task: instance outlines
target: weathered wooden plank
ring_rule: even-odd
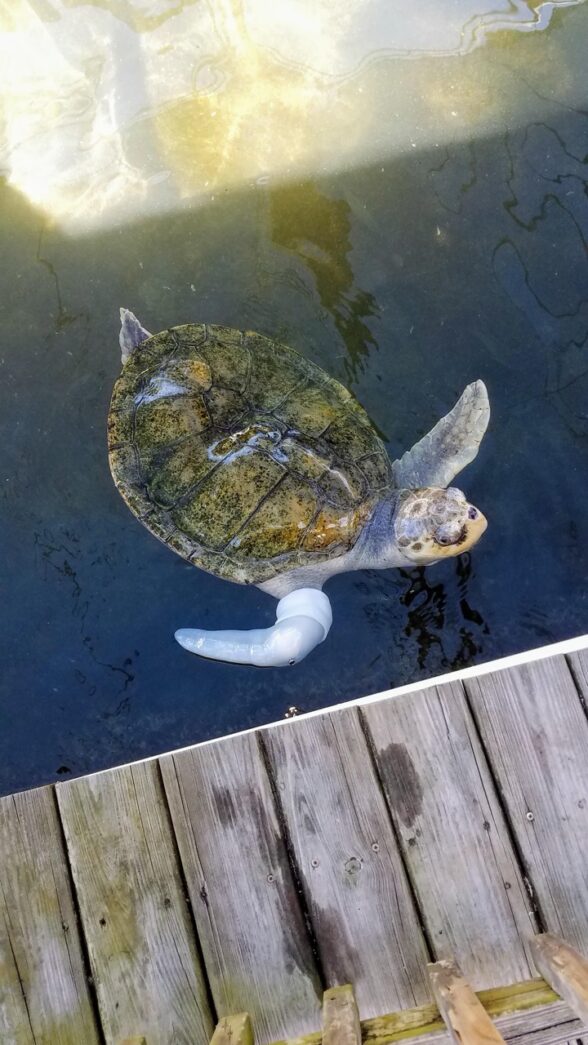
[[[483,751],[460,684],[449,684],[366,706],[363,712],[372,735],[382,780],[417,895],[419,904],[436,960],[457,954],[464,974],[475,988],[515,982],[530,975],[523,940],[536,929],[525,889]]]
[[[272,796],[270,784],[254,733],[190,749],[161,759],[161,767],[216,1009],[220,1015],[246,1010],[250,1013],[258,1041],[263,1043],[288,1033],[305,1033],[318,1025],[322,992]]]
[[[361,1045],[361,1030],[358,1010],[353,988],[350,984],[328,989],[324,994],[322,1014],[322,1045]]]
[[[582,951],[588,951],[588,725],[571,674],[563,657],[555,657],[467,681],[467,690],[534,891],[545,928],[559,934]]]
[[[193,933],[176,858],[174,842],[156,763],[147,762],[76,780],[56,787],[98,998],[102,1023],[107,1041],[118,1044],[124,1038],[143,1037],[160,1045],[202,1045],[209,1042],[212,1026]]]
[[[560,938],[550,933],[545,933],[534,937],[531,943],[533,956],[538,969],[556,992],[566,1001],[572,1010],[584,1024],[588,1027],[588,961],[573,948]]]
[[[250,1018],[247,1013],[241,1013],[222,1017],[215,1029],[210,1045],[254,1045],[254,1040],[252,1026]]]
[[[50,1042],[54,1045],[97,1045],[98,1039],[83,962],[81,945],[54,796],[51,788],[41,788],[0,799],[0,1038],[3,1045]]]
[[[560,1000],[543,979],[537,979],[490,990],[479,991],[476,995],[484,1009],[506,1041],[518,1045],[554,1045],[561,1042],[576,1045],[576,1039],[572,1041],[571,1036],[582,1032],[582,1023],[574,1017],[566,1003]],[[412,1045],[453,1045],[435,1003],[360,1021],[363,1045],[385,1045],[389,1043],[410,1041]],[[321,1030],[310,1034],[288,1039],[275,1045],[321,1045],[322,1037]]]
[[[4,910],[0,910],[0,1041],[4,1041],[9,1045],[34,1045],[34,1037],[23,991],[10,941],[10,929],[6,922]]]
[[[501,1045],[504,1040],[474,992],[464,978],[454,961],[442,960],[429,966],[429,975],[437,1005],[454,1045]]]
[[[329,985],[352,983],[362,1016],[366,1018],[424,1002],[431,996],[426,975],[427,951],[387,809],[355,708],[325,716],[285,724],[263,734],[298,869],[326,980]]]

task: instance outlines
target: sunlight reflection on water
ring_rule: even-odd
[[[226,187],[267,183],[355,167],[400,153],[480,136],[496,129],[517,103],[502,65],[467,59],[456,65],[455,57],[470,55],[492,31],[545,29],[555,7],[569,4],[474,0],[451,4],[430,0],[409,7],[398,0],[299,0],[215,0],[212,4],[112,0],[92,5],[53,0],[40,4],[23,1],[2,16],[0,40],[0,85],[4,144],[0,146],[0,162],[12,185],[68,232],[108,226],[123,220],[214,199]],[[502,46],[507,50],[514,33],[506,32]]]

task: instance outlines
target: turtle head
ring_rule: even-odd
[[[400,491],[394,518],[394,536],[397,547],[406,558],[416,564],[423,565],[468,551],[481,537],[488,524],[483,514],[466,500],[465,496],[459,489],[451,487],[443,489],[434,486]]]

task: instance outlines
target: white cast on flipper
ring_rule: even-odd
[[[287,595],[279,601],[276,611],[276,623],[272,628],[246,631],[209,631],[198,629],[180,629],[175,632],[175,638],[185,649],[204,657],[229,662],[260,666],[288,666],[298,662],[327,637],[332,623],[332,611],[328,597],[319,589],[301,588]]]

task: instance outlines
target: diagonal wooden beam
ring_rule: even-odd
[[[538,969],[550,985],[567,1003],[575,1014],[588,1026],[588,960],[556,934],[544,933],[536,936],[530,940],[533,957]]]
[[[361,1045],[361,1031],[358,1011],[353,988],[350,984],[332,988],[325,991],[323,997],[322,1024],[322,1045]]]
[[[240,1013],[221,1018],[216,1027],[211,1040],[210,1045],[254,1045],[254,1039],[251,1021],[248,1013]]]
[[[504,1045],[504,1040],[472,989],[463,977],[456,963],[448,960],[442,960],[427,966],[431,984],[440,1013],[455,1045]]]

